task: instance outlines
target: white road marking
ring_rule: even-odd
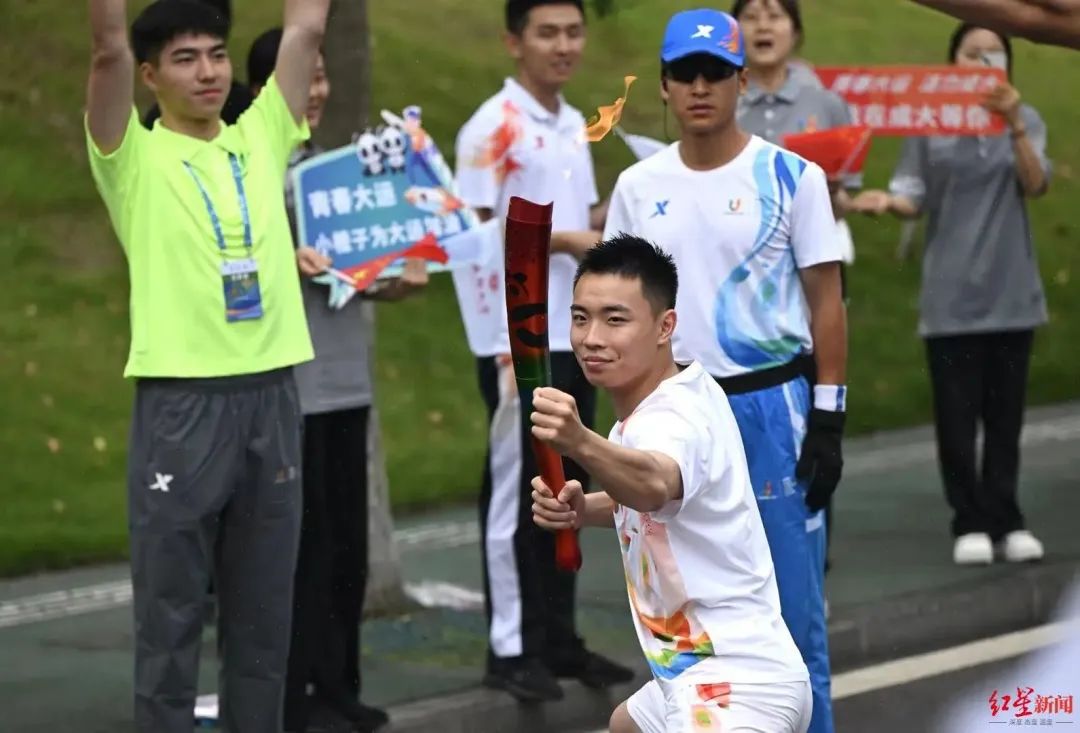
[[[394,531],[394,539],[403,552],[448,549],[479,543],[479,529],[477,520],[433,523]]]
[[[0,603],[0,629],[125,607],[132,603],[132,589],[129,580],[108,583],[26,597]],[[424,580],[418,583],[405,583],[405,591],[413,600],[423,606],[431,608],[437,607],[458,610],[478,610],[483,608],[483,594],[479,591],[445,582]]]
[[[17,599],[0,603],[0,628],[10,627],[121,607],[130,604],[132,597],[130,581],[118,581],[80,588],[59,591]]]
[[[484,608],[484,596],[482,592],[454,584],[437,581],[422,581],[418,583],[405,583],[405,591],[416,602],[425,607],[447,608],[464,611],[479,610]]]
[[[1080,624],[1074,621],[1054,623],[984,639],[945,649],[895,660],[835,675],[832,680],[833,699],[838,700],[886,688],[902,685],[919,680],[1019,656],[1061,640],[1067,632],[1080,633]]]

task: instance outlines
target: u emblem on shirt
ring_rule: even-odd
[[[728,214],[742,214],[742,209],[743,203],[741,198],[735,198],[729,199],[728,206]]]

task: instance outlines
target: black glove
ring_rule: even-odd
[[[806,505],[813,513],[826,506],[836,489],[841,477],[843,464],[841,443],[845,420],[845,413],[824,410],[813,408],[809,415],[807,433],[803,442],[801,453],[796,469],[796,478],[811,481],[805,499]]]

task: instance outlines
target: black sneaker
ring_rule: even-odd
[[[314,705],[307,723],[303,728],[297,728],[298,733],[353,733],[353,724],[331,708],[320,705]]]
[[[629,682],[636,676],[632,670],[591,651],[580,649],[572,654],[554,656],[545,661],[549,670],[558,677],[578,679],[585,686],[596,689]]]
[[[537,659],[528,657],[489,659],[488,670],[483,679],[483,685],[493,689],[504,690],[522,702],[539,702],[561,700],[564,695],[562,688],[546,667]]]
[[[389,716],[384,710],[364,704],[354,697],[346,694],[324,694],[322,698],[323,704],[352,724],[352,729],[361,733],[372,733],[389,722]]]

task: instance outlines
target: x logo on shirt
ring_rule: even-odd
[[[666,200],[662,201],[656,201],[656,209],[650,218],[654,218],[658,216],[666,216],[667,212],[667,208],[671,200]]]

